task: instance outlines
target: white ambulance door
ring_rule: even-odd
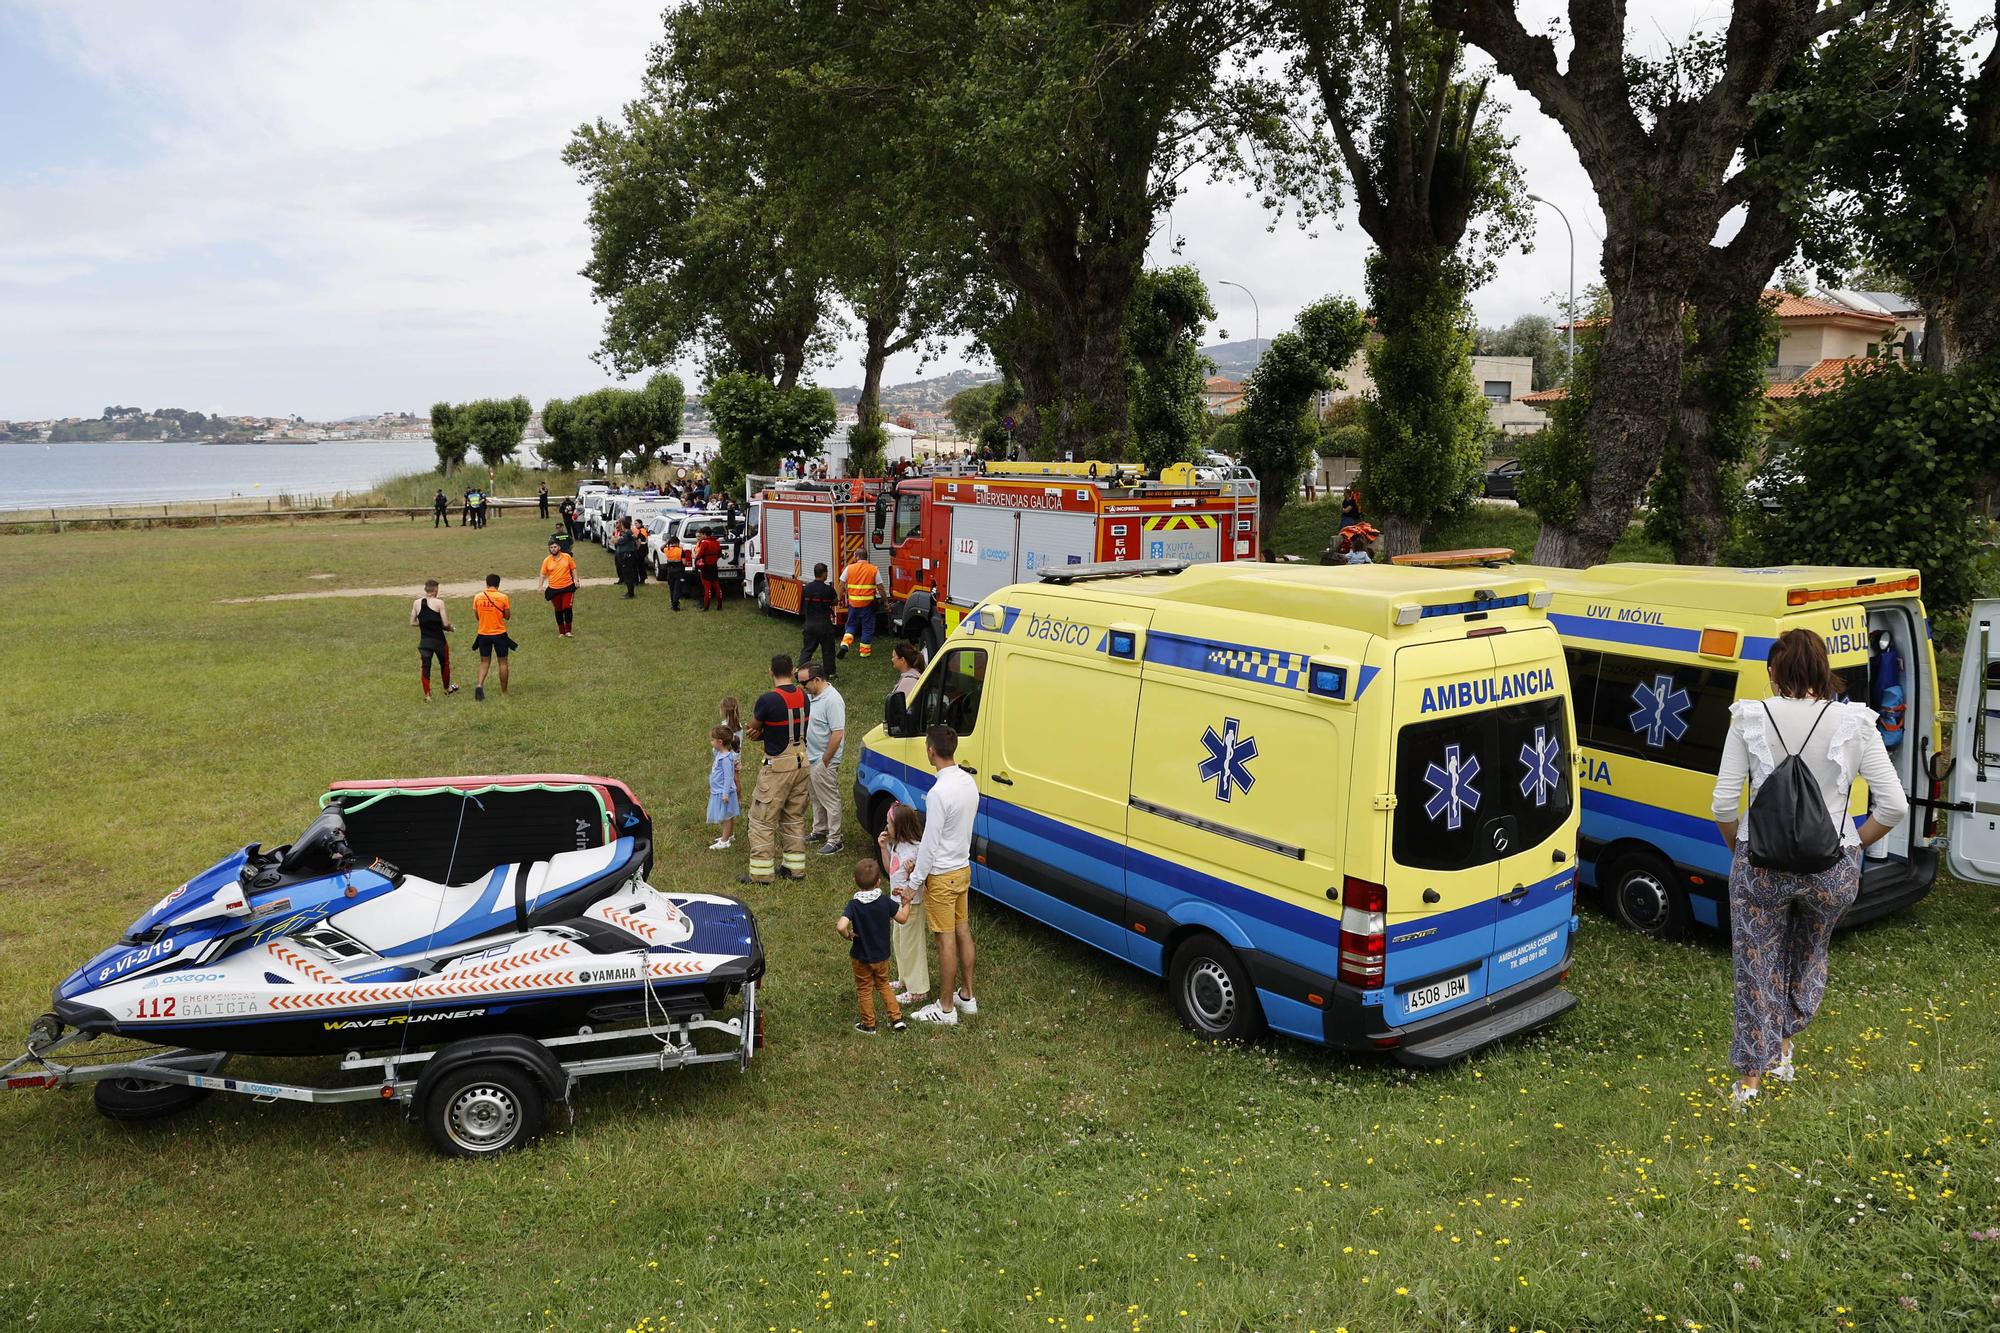
[[[1092,514],[1043,511],[1025,511],[1019,516],[1017,571],[1019,580],[1024,582],[1038,578],[1043,570],[1090,562],[1095,559],[1096,519]]]
[[[948,586],[949,601],[963,607],[971,607],[999,589],[1016,581],[1017,513],[1011,510],[968,505],[950,505],[951,522],[948,554],[951,564]]]
[[[1956,697],[1953,744],[1954,760],[1949,782],[1949,800],[1956,808],[1951,816],[1948,845],[1948,868],[1961,879],[2000,886],[2000,600],[1982,598],[1972,604]],[[1920,806],[1909,817],[1923,818]]]

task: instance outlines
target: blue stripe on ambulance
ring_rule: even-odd
[[[1604,846],[1624,839],[1648,843],[1677,865],[1717,878],[1719,892],[1725,891],[1731,856],[1714,821],[1616,796],[1587,787],[1581,790],[1581,807],[1593,842]],[[1718,897],[1690,894],[1689,907],[1696,920],[1707,926],[1719,925]],[[1590,868],[1593,884],[1596,870],[1594,862]]]
[[[1340,920],[1062,823],[983,793],[980,802],[981,835],[1051,882],[1078,882],[1101,889],[1123,881],[1123,897],[1180,925],[1204,925],[1238,950],[1264,953],[1330,979],[1337,963]],[[1394,947],[1396,970],[1402,976],[1453,975],[1471,968],[1471,991],[1464,999],[1425,1011],[1425,1016],[1447,1012],[1558,965],[1567,954],[1572,911],[1572,874],[1566,871],[1534,885],[1517,903],[1501,905],[1529,940],[1503,958],[1468,957],[1459,937],[1492,932],[1494,904],[1483,903],[1395,924],[1394,934],[1425,931],[1423,940]],[[1166,970],[1162,944],[1129,930],[1125,913],[1117,921],[986,866],[975,864],[973,884],[981,893],[1159,976]],[[863,785],[920,807],[934,777],[896,761],[864,750],[860,775]],[[1324,1011],[1259,986],[1258,995],[1271,1028],[1305,1039],[1325,1040]],[[1410,1017],[1394,987],[1364,992],[1363,1003],[1382,1006],[1384,1022],[1397,1026]]]
[[[1653,625],[1553,612],[1547,616],[1560,635],[1655,649],[1695,654],[1699,652],[1700,630],[1660,625]],[[1738,658],[1748,661],[1766,661],[1775,642],[1774,637],[1746,636],[1742,642]]]

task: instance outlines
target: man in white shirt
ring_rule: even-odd
[[[960,1013],[972,1015],[978,1012],[973,983],[975,951],[968,918],[971,847],[979,795],[975,779],[956,764],[958,736],[949,726],[937,725],[926,734],[928,760],[938,773],[925,801],[925,824],[911,880],[922,884],[926,919],[938,946],[941,983],[936,1000],[915,1012],[915,1020],[956,1026]]]
[[[843,808],[838,779],[844,745],[845,701],[824,675],[824,668],[804,664],[797,671],[797,681],[806,691],[812,703],[805,738],[813,813],[808,840],[824,838],[819,855],[835,855],[842,850]]]

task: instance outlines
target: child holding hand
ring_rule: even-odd
[[[852,874],[856,890],[834,928],[839,935],[851,942],[850,954],[860,1017],[854,1028],[863,1035],[876,1035],[878,1031],[874,1001],[878,992],[882,998],[891,1030],[902,1032],[908,1027],[888,981],[891,927],[909,921],[907,896],[890,896],[880,889],[881,869],[872,858],[857,861]]]
[[[899,803],[892,805],[882,833],[878,838],[882,864],[888,867],[891,891],[916,908],[923,902],[923,885],[912,881],[918,847],[923,835],[924,814],[915,808]],[[897,924],[892,933],[892,945],[899,987],[895,999],[905,1007],[920,1006],[929,1000],[930,983],[928,957],[929,931],[920,914]]]
[[[733,837],[734,818],[740,813],[740,795],[737,776],[739,756],[735,748],[736,738],[728,726],[719,724],[711,729],[710,737],[713,755],[709,781],[709,798],[706,816],[708,823],[720,825],[718,838],[710,844],[709,851],[729,850]]]

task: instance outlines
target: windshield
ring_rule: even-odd
[[[1407,868],[1462,870],[1532,848],[1556,832],[1568,817],[1573,800],[1573,754],[1565,699],[1544,697],[1525,702],[1403,727],[1399,735],[1395,776],[1394,859]]]

